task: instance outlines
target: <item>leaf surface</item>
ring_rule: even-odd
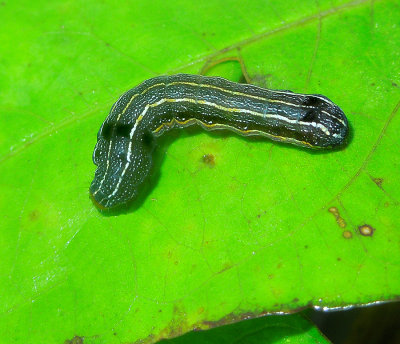
[[[0,61],[0,215],[1,219],[0,310],[0,341],[20,343],[61,342],[77,335],[97,343],[152,342],[199,328],[203,329],[250,317],[279,312],[292,312],[309,306],[334,308],[396,299],[400,293],[400,265],[399,244],[400,158],[397,141],[400,124],[400,49],[400,10],[397,1],[255,1],[193,2],[182,1],[136,1],[129,4],[111,1],[19,1],[1,2]],[[350,122],[353,136],[345,150],[330,152],[313,152],[264,140],[248,140],[239,136],[175,130],[158,143],[159,169],[140,206],[118,216],[105,216],[96,210],[87,193],[95,170],[91,157],[98,130],[114,101],[126,90],[153,76],[180,72],[197,73],[207,61],[240,54],[254,83],[271,88],[324,94],[342,107]],[[227,76],[236,81],[237,71]]]

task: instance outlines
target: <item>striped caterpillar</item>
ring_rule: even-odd
[[[219,77],[209,77],[197,75],[179,74],[170,76],[160,76],[147,80],[122,95],[113,106],[97,135],[97,142],[93,154],[93,161],[97,168],[94,179],[90,187],[90,195],[97,207],[102,210],[117,207],[135,199],[141,186],[148,175],[152,164],[151,149],[145,144],[146,136],[151,135],[156,137],[172,127],[185,127],[196,123],[207,130],[227,129],[246,136],[256,135],[309,148],[333,148],[343,144],[348,134],[348,125],[346,117],[340,108],[323,95],[298,94],[288,91],[263,89],[254,85],[235,83]]]

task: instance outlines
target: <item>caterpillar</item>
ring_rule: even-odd
[[[109,114],[98,131],[96,144],[93,154],[93,161],[97,168],[89,190],[91,198],[99,209],[104,210],[117,207],[135,199],[152,166],[152,151],[147,143],[149,135],[155,138],[174,126],[182,128],[196,123],[207,130],[227,129],[245,136],[255,135],[308,148],[332,148],[343,145],[348,134],[348,122],[342,110],[325,96],[313,94],[297,94],[290,91],[265,89],[254,85],[236,83],[220,77],[210,77],[198,75],[178,74],[176,75],[155,77],[147,80],[136,87],[122,94],[112,107]]]

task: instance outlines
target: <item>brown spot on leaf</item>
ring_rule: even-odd
[[[29,218],[31,221],[35,221],[38,220],[39,216],[40,216],[40,212],[39,211],[35,209],[36,210],[34,210],[29,214]]]
[[[264,210],[264,211],[258,214],[257,213],[257,218],[262,218],[260,217],[266,214],[266,210]]]
[[[64,344],[83,344],[84,342],[84,337],[76,336],[75,336],[70,340],[68,340],[68,339],[64,341]]]
[[[225,263],[221,270],[217,272],[219,273],[218,274],[222,273],[232,268],[233,266],[233,265],[229,263]]]
[[[334,207],[331,207],[327,210],[332,214],[333,214],[339,227],[344,228],[348,225],[347,224],[346,222],[340,215],[338,208]]]
[[[382,179],[384,178],[371,178],[374,183],[381,189],[383,189],[382,185],[384,180]]]
[[[392,81],[392,86],[395,87],[399,87],[397,83],[393,82]]]
[[[368,224],[365,224],[358,227],[360,234],[364,236],[372,236],[375,230],[375,228],[374,228]]]
[[[343,232],[343,237],[346,239],[351,239],[352,237],[352,233],[348,230],[347,230]]]
[[[212,154],[204,154],[202,158],[202,162],[207,165],[211,168],[215,166],[215,156]]]

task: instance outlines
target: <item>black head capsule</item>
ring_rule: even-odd
[[[90,196],[97,207],[102,210],[114,208],[123,205],[136,198],[143,181],[149,173],[151,165],[151,157],[146,145],[143,142],[143,127],[139,118],[130,118],[127,105],[133,95],[127,96],[124,95],[111,110],[108,116],[98,132],[97,139],[98,140],[93,153],[93,161],[97,168],[95,175],[90,187]],[[128,91],[127,94],[132,92]]]
[[[304,106],[300,115],[299,122],[303,129],[302,131],[305,138],[305,141],[310,143],[313,148],[334,148],[343,145],[346,141],[348,133],[348,124],[346,116],[340,108],[326,97],[321,95],[305,95],[302,105]]]
[[[136,197],[144,180],[149,173],[151,166],[151,157],[146,145],[140,141],[140,134],[132,135],[132,140],[127,132],[129,127],[130,131],[134,130],[134,126],[125,126],[121,127],[116,125],[110,138],[101,137],[96,145],[93,155],[93,160],[97,167],[94,178],[90,187],[90,195],[96,206],[102,210],[113,208],[127,203]]]

